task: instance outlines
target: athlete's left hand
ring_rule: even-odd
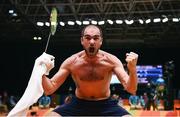
[[[129,52],[131,53],[126,53],[126,59],[125,59],[127,63],[127,68],[128,66],[129,71],[134,70],[136,67],[137,62],[138,58],[138,54],[137,54],[133,52]]]

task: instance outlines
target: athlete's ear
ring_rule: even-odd
[[[102,40],[100,43],[100,47],[102,44]]]

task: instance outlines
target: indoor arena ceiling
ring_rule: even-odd
[[[42,40],[47,40],[50,28],[46,24],[49,20],[50,15],[52,7],[56,7],[58,11],[58,25],[57,30],[55,35],[51,41],[55,43],[70,43],[75,44],[79,43],[80,31],[84,24],[79,25],[76,21],[80,21],[81,24],[84,21],[90,21],[88,22],[97,21],[100,27],[102,27],[104,35],[104,39],[107,46],[117,46],[125,44],[132,45],[139,45],[157,47],[180,47],[180,0],[0,0],[0,41],[9,41],[26,42],[33,41],[34,36],[38,37],[42,37]],[[38,26],[36,22],[40,22],[44,24],[44,26]],[[75,23],[74,25],[69,25],[67,21],[71,21]],[[98,21],[104,21],[105,24],[99,24],[99,23],[103,23]],[[65,24],[65,26],[60,25],[60,22]],[[118,24],[117,20],[119,20],[119,24]]]

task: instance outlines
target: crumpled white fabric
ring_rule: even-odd
[[[22,116],[26,116],[30,106],[37,102],[39,98],[43,95],[44,91],[42,85],[42,78],[43,74],[49,74],[49,72],[54,66],[54,60],[52,62],[52,58],[54,59],[54,57],[48,54],[44,53],[40,56],[40,57],[36,59],[33,69],[30,79],[28,83],[28,85],[23,95],[16,105],[9,113],[7,116],[8,117]],[[47,65],[44,64],[44,62],[51,64],[51,68],[48,68]]]

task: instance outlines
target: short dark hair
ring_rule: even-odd
[[[96,25],[91,24],[86,26],[82,29],[81,34],[81,36],[84,36],[84,32],[87,27],[93,26],[98,28],[100,32],[100,36],[103,37],[102,29],[98,26]]]

